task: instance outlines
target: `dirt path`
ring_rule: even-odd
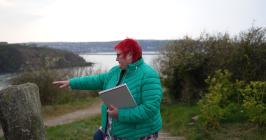
[[[89,117],[94,116],[100,114],[101,109],[100,108],[101,102],[100,102],[92,105],[88,108],[80,110],[75,111],[75,112],[68,113],[61,116],[50,119],[44,120],[44,125],[47,127],[55,126],[70,123],[79,120]]]

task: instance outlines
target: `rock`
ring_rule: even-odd
[[[193,122],[188,123],[189,126],[192,126],[196,123]]]
[[[8,140],[45,140],[45,133],[44,124],[41,115],[41,106],[39,94],[39,90],[36,84],[28,83],[24,84],[15,86],[11,86],[5,89],[0,91],[0,119],[4,133],[5,139]]]
[[[199,118],[198,114],[197,116],[192,117],[192,121],[195,122],[199,119]]]

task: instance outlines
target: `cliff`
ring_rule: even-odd
[[[36,70],[42,67],[51,68],[62,68],[80,66],[88,66],[92,65],[92,63],[88,63],[81,57],[77,54],[64,50],[55,49],[44,47],[36,47],[32,45],[18,44],[0,44],[0,73],[16,72],[21,71]]]

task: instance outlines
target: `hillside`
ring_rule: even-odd
[[[91,63],[87,63],[83,58],[71,52],[63,50],[49,48],[41,47],[35,47],[31,45],[13,44],[0,44],[0,73],[5,73],[30,70],[35,70],[41,67],[54,68],[61,68],[79,66],[86,66],[91,65]]]
[[[112,41],[108,42],[42,42],[26,43],[28,44],[35,45],[38,47],[42,46],[46,46],[50,48],[54,48],[71,51],[77,53],[86,53],[91,52],[89,53],[98,52],[113,52],[114,50],[114,46],[120,41]],[[144,52],[145,51],[159,51],[162,46],[164,46],[172,40],[138,40]]]

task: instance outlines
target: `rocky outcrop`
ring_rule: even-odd
[[[92,66],[92,63],[88,62],[85,61],[82,57],[77,54],[68,51],[43,47],[36,47],[27,45],[17,44],[13,44],[1,45],[0,43],[0,74],[3,73],[9,73],[25,71],[30,71],[39,70],[43,68],[67,68],[85,66]]]
[[[39,90],[36,84],[28,83],[22,85],[12,86],[0,91],[0,119],[4,133],[5,139],[8,140],[45,140],[45,133],[44,124],[41,115],[41,106],[39,94]]]

